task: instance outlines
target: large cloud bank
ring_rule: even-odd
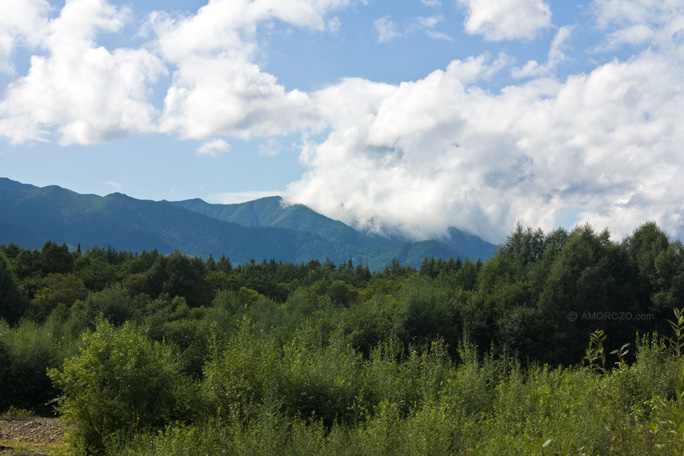
[[[215,0],[186,18],[154,12],[143,26],[150,39],[139,47],[108,49],[97,44],[98,33],[117,33],[131,23],[132,11],[100,0],[71,0],[55,15],[44,0],[11,0],[17,12],[0,17],[0,71],[13,75],[12,55],[19,46],[36,52],[25,75],[16,76],[0,97],[0,133],[16,145],[31,141],[91,144],[133,132],[154,132],[204,140],[227,150],[228,144],[220,138],[270,137],[295,133],[301,135],[301,161],[309,171],[287,189],[289,198],[366,230],[403,233],[418,239],[439,236],[451,225],[474,232],[496,243],[518,222],[550,229],[569,217],[624,236],[645,220],[654,220],[674,237],[684,235],[684,187],[679,182],[684,173],[684,120],[684,0],[594,0],[592,10],[596,25],[606,36],[596,53],[630,46],[632,56],[596,64],[590,71],[561,78],[554,76],[554,68],[564,59],[563,44],[573,32],[572,23],[558,29],[546,62],[515,62],[506,55],[481,55],[456,61],[417,80],[393,85],[361,79],[346,78],[315,91],[287,90],[258,66],[258,28],[274,21],[325,33],[341,26],[334,12],[358,3],[350,0]],[[466,32],[491,41],[533,39],[542,30],[552,27],[550,6],[542,0],[459,0]],[[490,78],[504,72],[516,77],[516,83],[495,91],[485,89]],[[165,80],[163,103],[156,106],[152,100],[161,80]],[[217,153],[215,146],[197,153]]]

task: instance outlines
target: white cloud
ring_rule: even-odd
[[[196,151],[196,155],[208,155],[214,157],[221,153],[229,152],[230,147],[229,143],[222,139],[217,139],[215,140],[209,141],[202,144]]]
[[[13,69],[11,61],[11,57],[17,45],[24,45],[30,48],[39,45],[46,22],[46,15],[50,8],[46,0],[4,0],[0,17],[0,72],[12,73]]]
[[[518,222],[550,230],[569,213],[580,208],[580,222],[588,221],[598,228],[608,227],[617,235],[627,234],[644,221],[652,218],[672,235],[684,234],[682,216],[684,193],[678,179],[684,172],[684,156],[679,152],[684,136],[680,115],[684,100],[684,89],[679,82],[684,71],[682,59],[647,50],[627,62],[613,61],[563,81],[541,78],[491,94],[477,87],[480,82],[501,67],[485,57],[453,62],[443,71],[435,71],[422,80],[393,86],[379,85],[360,80],[348,80],[315,94],[321,104],[329,103],[331,113],[339,106],[354,106],[330,121],[332,129],[325,141],[308,144],[302,154],[302,163],[309,169],[302,179],[287,188],[293,200],[362,228],[380,231],[399,230],[420,239],[441,235],[448,225],[470,230],[494,242],[500,241]]]
[[[420,0],[421,3],[427,6],[435,8],[439,8],[442,6],[441,1],[437,0]]]
[[[374,26],[378,35],[377,40],[378,42],[383,43],[389,42],[393,40],[402,36],[398,29],[397,25],[388,17],[390,16],[385,16],[374,21]]]
[[[304,125],[307,118],[314,122],[314,115],[307,94],[296,90],[287,92],[284,87],[278,84],[275,77],[260,70],[257,65],[236,57],[215,56],[187,58],[182,61],[174,75],[174,81],[166,94],[164,113],[161,119],[161,131],[168,133],[178,133],[183,137],[200,139],[218,135],[229,135],[247,138],[260,135],[278,135],[298,130]]]
[[[89,144],[103,141],[130,131],[152,131],[153,108],[148,104],[148,84],[164,71],[158,59],[145,49],[117,49],[111,52],[93,42],[98,31],[116,31],[122,27],[128,16],[128,10],[114,8],[103,0],[71,0],[62,10],[60,15],[47,24],[41,44],[48,52],[47,56],[33,55],[28,75],[15,80],[7,89],[5,97],[0,103],[0,133],[16,144],[32,140],[49,140],[55,130],[61,144]]]
[[[165,56],[175,61],[189,55],[200,53],[221,52],[228,50],[249,52],[254,50],[254,37],[258,23],[276,20],[297,26],[323,31],[330,26],[326,19],[327,13],[344,8],[351,4],[350,0],[214,0],[198,10],[196,14],[186,17],[174,18],[162,13],[155,13],[151,18],[151,24],[160,35],[159,43]],[[247,44],[248,49],[238,49]],[[333,28],[336,21],[332,18]]]
[[[441,40],[454,41],[453,38],[446,34],[445,33],[434,30],[435,26],[444,20],[444,17],[441,15],[435,15],[426,17],[420,16],[415,19],[415,25],[409,28],[409,31],[413,31],[420,30],[425,31],[426,35],[431,38]]]
[[[254,62],[257,49],[255,36],[258,23],[276,20],[321,31],[338,29],[340,23],[336,17],[326,22],[325,14],[349,5],[350,0],[293,0],[285,1],[259,0],[251,2],[246,0],[215,0],[198,10],[197,14],[185,18],[175,19],[159,14],[151,16],[151,25],[158,35],[157,46],[164,59],[178,67],[173,76],[173,82],[167,93],[160,129],[167,133],[177,133],[184,137],[201,139],[218,135],[231,135],[249,138],[258,135],[278,135],[296,131],[308,124],[317,122],[315,112],[306,94],[298,90],[286,91],[273,75],[263,72]]]
[[[216,204],[235,204],[250,201],[261,198],[273,196],[283,196],[284,192],[277,190],[271,191],[250,191],[229,193],[231,192],[210,195],[206,198],[208,202]]]
[[[465,31],[470,34],[484,35],[485,39],[493,41],[522,39],[527,40],[534,38],[540,30],[551,27],[551,11],[549,5],[543,0],[458,0],[459,5],[466,8]]]
[[[315,109],[311,107],[307,95],[297,90],[286,91],[273,75],[263,72],[255,63],[257,50],[256,31],[259,24],[278,21],[322,32],[339,30],[340,22],[338,18],[327,19],[328,13],[348,6],[352,0],[214,0],[188,17],[175,17],[153,12],[145,29],[156,32],[151,41],[137,49],[121,48],[108,49],[97,44],[98,34],[102,32],[118,33],[131,19],[133,13],[129,7],[116,7],[104,0],[68,0],[55,19],[45,19],[48,4],[43,0],[12,0],[12,14],[0,16],[0,71],[11,71],[9,56],[18,42],[45,50],[45,55],[32,55],[29,73],[12,81],[0,102],[0,135],[6,136],[13,144],[57,138],[61,144],[90,144],[107,140],[131,132],[155,132],[174,133],[187,138],[205,139],[221,135],[234,135],[246,138],[256,135],[276,135],[294,131],[316,123]],[[168,88],[163,109],[160,113],[151,105],[152,85],[172,67],[172,82]]]
[[[511,75],[515,78],[521,78],[535,76],[545,76],[552,72],[560,62],[566,59],[566,56],[562,50],[563,44],[571,35],[576,26],[563,26],[557,32],[552,42],[548,54],[548,58],[546,64],[540,64],[534,60],[529,61],[521,68],[514,68]]]
[[[105,183],[106,185],[114,187],[114,189],[118,192],[122,192],[123,186],[122,184],[117,182],[111,181],[106,181]]]
[[[444,17],[441,15],[436,15],[434,16],[425,17],[421,16],[416,19],[416,20],[420,25],[427,28],[431,28],[443,21]]]
[[[433,39],[443,40],[450,41],[454,41],[454,39],[448,35],[444,33],[435,31],[433,30],[427,30],[426,32],[427,36]]]
[[[415,18],[414,23],[408,28],[408,32],[424,31],[427,36],[432,39],[454,41],[453,38],[445,33],[434,30],[435,26],[444,21],[444,17],[440,14],[426,17],[422,16]]]
[[[12,14],[0,16],[0,71],[12,71],[10,55],[20,46],[36,51],[27,74],[14,79],[0,99],[0,133],[12,142],[58,139],[62,144],[99,142],[130,132],[162,132],[206,141],[196,152],[213,155],[228,150],[228,143],[219,136],[267,137],[258,153],[269,154],[277,150],[277,137],[294,132],[302,135],[300,161],[308,172],[288,188],[288,195],[330,216],[376,231],[398,230],[421,239],[441,235],[449,225],[471,230],[497,243],[517,222],[549,229],[572,213],[600,228],[607,225],[617,234],[626,234],[648,218],[656,221],[672,235],[684,235],[684,189],[679,183],[684,172],[682,109],[684,105],[684,31],[684,0],[595,0],[596,23],[608,36],[604,50],[623,45],[644,46],[626,61],[614,60],[561,80],[553,72],[566,58],[564,50],[573,26],[559,27],[544,64],[532,60],[515,69],[507,55],[464,58],[415,81],[394,85],[350,77],[311,93],[287,89],[255,63],[261,59],[257,30],[277,22],[323,34],[337,31],[341,22],[330,14],[351,4],[348,0],[213,0],[193,15],[174,17],[155,12],[149,19],[150,41],[138,48],[104,48],[97,41],[101,32],[119,33],[131,18],[131,11],[100,0],[71,0],[50,20],[45,0],[12,0]],[[466,11],[466,31],[489,40],[531,39],[551,25],[551,10],[543,0],[459,0]],[[435,29],[442,16],[419,17],[407,34],[420,30],[437,39],[451,39]],[[487,89],[486,80],[503,70],[527,79],[495,91]],[[155,81],[168,70],[170,77],[163,106],[156,110],[149,101]],[[385,42],[402,36],[396,25],[386,16],[375,22],[379,41]],[[214,194],[214,200],[234,203],[281,192]],[[423,0],[424,5],[437,7],[439,2]]]
[[[668,23],[679,15],[684,4],[681,0],[593,0],[593,6],[597,14],[597,20],[600,26],[607,27],[612,24],[627,24],[648,23],[661,27]]]
[[[599,27],[609,33],[607,48],[614,48],[624,44],[633,45],[651,45],[670,46],[675,43],[681,44],[684,40],[684,2],[680,0],[594,0],[593,5]]]

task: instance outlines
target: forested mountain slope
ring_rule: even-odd
[[[256,227],[276,227],[315,233],[325,239],[338,242],[356,247],[375,250],[390,247],[397,243],[380,236],[362,233],[339,221],[331,219],[301,204],[288,205],[281,197],[273,196],[237,204],[211,204],[199,199],[174,202],[177,206],[192,210],[217,219],[235,223],[243,226]]]
[[[26,247],[37,248],[49,241],[87,248],[95,245],[137,252],[156,249],[161,253],[169,253],[175,250],[204,257],[225,255],[237,263],[274,258],[279,261],[304,262],[314,259],[341,262],[351,259],[356,263],[368,264],[372,268],[382,268],[393,259],[416,266],[427,256],[446,259],[459,257],[476,259],[480,256],[437,241],[417,242],[393,241],[377,236],[370,236],[300,205],[285,206],[279,197],[265,198],[237,205],[212,205],[199,200],[176,202],[140,200],[118,193],[105,196],[84,195],[56,186],[36,187],[0,178],[0,243],[14,242]]]

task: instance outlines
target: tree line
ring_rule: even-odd
[[[596,232],[588,225],[548,232],[517,226],[488,261],[425,259],[419,269],[393,262],[376,272],[364,265],[313,261],[296,264],[265,260],[233,265],[227,257],[200,259],[179,253],[123,252],[108,248],[74,249],[48,242],[39,250],[24,249],[14,244],[0,246],[0,410],[29,409],[41,414],[61,414],[72,425],[71,444],[84,453],[126,451],[163,454],[175,445],[226,447],[240,453],[239,445],[257,445],[254,435],[282,445],[313,445],[322,454],[356,454],[342,451],[380,445],[376,455],[408,443],[383,434],[386,425],[416,433],[416,455],[421,441],[433,428],[445,448],[488,448],[509,431],[518,436],[517,444],[541,448],[543,434],[556,435],[569,451],[572,435],[548,428],[549,422],[577,427],[588,412],[597,414],[594,424],[612,419],[607,431],[585,429],[587,444],[602,454],[611,453],[600,439],[621,435],[623,445],[635,445],[662,414],[677,412],[677,383],[684,319],[672,328],[672,311],[684,303],[684,250],[680,241],[671,242],[655,223],[645,223],[622,241],[613,241],[607,231]],[[569,380],[585,386],[602,399],[592,402],[555,395]],[[518,415],[512,403],[540,419],[533,427],[505,430],[507,415]],[[538,410],[537,397],[559,406],[574,407],[566,418]],[[476,441],[442,421],[440,415],[471,429],[482,441]],[[627,409],[640,401],[644,408],[640,419]]]
[[[295,296],[303,296],[317,305],[340,306],[348,316],[400,306],[403,322],[388,322],[397,315],[369,316],[370,321],[359,322],[367,335],[356,347],[365,351],[382,338],[388,326],[406,341],[428,342],[441,338],[454,347],[464,336],[480,346],[503,345],[520,357],[555,364],[571,364],[581,359],[585,335],[598,327],[604,329],[611,344],[630,338],[635,332],[664,331],[671,309],[681,305],[684,298],[684,250],[680,241],[671,242],[655,223],[646,223],[620,242],[612,241],[607,231],[596,232],[587,224],[569,232],[561,228],[549,233],[517,226],[487,262],[465,260],[425,258],[418,270],[393,261],[382,270],[372,272],[367,265],[312,261],[300,264],[277,262],[273,259],[233,265],[227,257],[201,259],[176,252],[164,256],[155,251],[136,253],[96,247],[83,251],[48,242],[39,250],[23,249],[14,244],[0,246],[0,317],[13,326],[24,318],[41,324],[51,317],[63,321],[82,319],[80,330],[93,327],[93,318],[100,313],[117,324],[130,319],[148,318],[155,309],[178,307],[180,301],[191,310],[211,307],[219,292],[233,292],[246,301],[267,300],[276,306]],[[578,347],[568,354],[567,346]]]

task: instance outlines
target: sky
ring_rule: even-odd
[[[39,186],[55,184],[82,193],[104,195],[118,191],[139,199],[174,200],[200,198],[213,203],[234,203],[277,194],[360,229],[421,239],[438,238],[451,226],[474,233],[494,243],[502,242],[517,224],[548,230],[588,223],[597,230],[609,229],[615,239],[625,237],[646,221],[655,221],[671,238],[682,238],[684,227],[684,81],[684,0],[142,0],[0,0],[0,176]]]

